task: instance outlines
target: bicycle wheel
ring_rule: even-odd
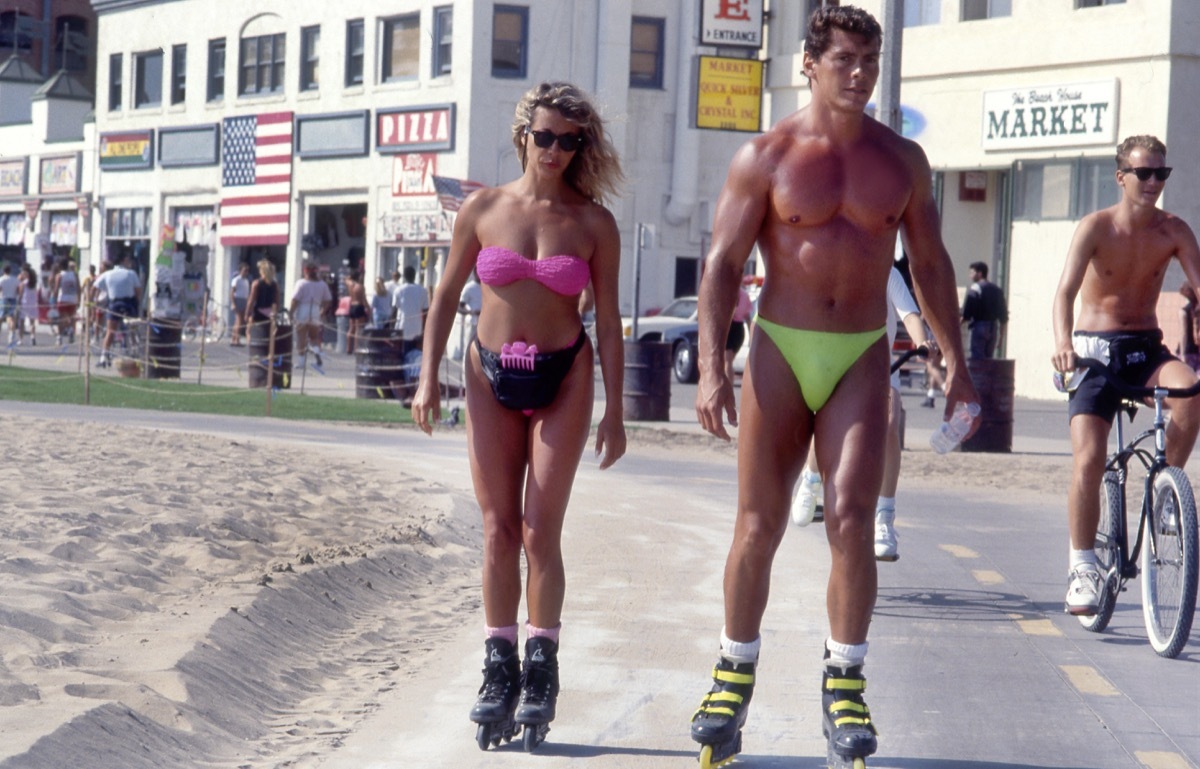
[[[1100,518],[1095,541],[1095,550],[1099,568],[1104,580],[1097,610],[1094,615],[1077,617],[1080,623],[1089,632],[1101,632],[1107,627],[1111,619],[1120,587],[1120,561],[1119,546],[1123,488],[1118,481],[1117,472],[1107,471],[1102,480]]]
[[[1187,643],[1195,608],[1197,585],[1197,516],[1193,492],[1186,475],[1178,468],[1166,467],[1155,478],[1152,510],[1145,523],[1141,557],[1143,613],[1151,645],[1161,657],[1175,658]]]
[[[196,319],[189,319],[183,323],[181,331],[181,336],[184,341],[193,341],[196,337],[198,322]]]

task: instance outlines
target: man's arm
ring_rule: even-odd
[[[919,305],[940,347],[946,365],[946,418],[950,416],[957,402],[979,402],[974,387],[962,363],[964,359],[955,277],[952,262],[941,238],[939,218],[932,192],[932,173],[924,153],[917,145],[910,143],[912,150],[909,158],[913,182],[913,195],[902,217],[904,244],[910,259],[910,268]]]
[[[1052,356],[1052,364],[1055,370],[1065,372],[1075,370],[1075,355],[1072,343],[1074,319],[1074,305],[1095,246],[1096,216],[1089,215],[1080,222],[1072,239],[1054,299],[1052,313],[1052,325],[1055,341],[1055,350]]]
[[[699,295],[698,322],[698,364],[700,375],[696,406],[699,423],[710,433],[729,441],[723,422],[725,416],[731,424],[737,424],[736,404],[732,384],[725,375],[724,350],[745,266],[768,212],[771,172],[768,164],[764,162],[761,139],[746,144],[736,153],[730,165],[726,181],[718,198],[714,218],[711,248],[707,254]]]

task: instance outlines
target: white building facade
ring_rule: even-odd
[[[731,155],[747,133],[694,130],[691,99],[696,53],[718,53],[714,47],[697,48],[698,12],[694,0],[531,0],[503,3],[486,0],[264,0],[251,4],[206,0],[92,0],[100,22],[96,105],[98,240],[109,259],[131,252],[145,270],[167,248],[184,251],[188,276],[204,276],[218,302],[228,304],[228,283],[240,264],[269,258],[289,291],[303,261],[313,260],[332,278],[360,268],[368,282],[411,264],[432,287],[446,256],[453,217],[439,202],[432,176],[500,185],[521,174],[510,134],[514,108],[524,91],[544,80],[569,80],[595,95],[628,174],[623,196],[610,203],[622,229],[622,309],[632,308],[633,233],[644,223],[651,234],[641,252],[641,307],[660,306],[676,295],[695,293],[711,210]]]

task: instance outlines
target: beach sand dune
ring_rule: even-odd
[[[197,766],[262,767],[312,765],[370,712],[381,695],[418,673],[418,659],[478,611],[478,517],[470,494],[404,474],[382,458],[343,450],[55,420],[11,417],[4,419],[7,450],[0,477],[7,498],[0,533],[0,769],[123,769]]]

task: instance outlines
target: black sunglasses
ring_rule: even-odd
[[[527,127],[526,132],[531,135],[536,146],[543,149],[548,149],[557,141],[559,147],[565,152],[575,152],[583,146],[584,138],[582,134],[574,133],[557,134],[548,130],[533,130]]]
[[[1134,173],[1139,181],[1145,182],[1149,180],[1152,176],[1160,182],[1166,182],[1172,171],[1172,167],[1159,167],[1155,168],[1147,167],[1128,167],[1119,169],[1122,173]]]

